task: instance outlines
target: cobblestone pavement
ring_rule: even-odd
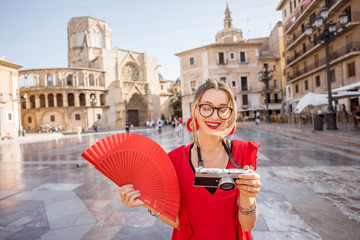
[[[97,141],[107,136],[118,132],[64,136],[60,135],[42,135],[26,136],[27,141],[19,139],[0,145],[0,239],[82,239],[86,240],[93,239],[171,239],[172,229],[157,219],[150,216],[144,208],[128,208],[121,204],[117,186],[111,182],[80,157],[81,153]],[[236,139],[256,141],[261,143],[258,156],[258,171],[262,177],[262,190],[258,198],[259,218],[256,226],[252,233],[255,240],[286,239],[357,239],[360,234],[360,159],[358,155],[320,146],[257,129],[254,125],[240,125],[232,138]],[[160,136],[155,129],[137,129],[133,131],[151,138],[161,145],[167,152],[182,144],[189,144],[192,136],[186,132],[178,144],[172,134],[173,129],[166,126]]]

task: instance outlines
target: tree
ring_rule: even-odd
[[[178,91],[176,91],[174,95],[171,99],[170,102],[170,106],[174,111],[174,116],[177,117],[182,117],[182,106],[181,93]]]

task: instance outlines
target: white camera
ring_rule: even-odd
[[[227,169],[211,168],[207,168],[199,167],[195,169],[195,177],[193,185],[199,187],[203,187],[218,188],[218,187],[223,190],[232,190],[235,186],[235,180],[238,179],[238,175],[241,174],[246,173],[250,173],[254,172],[254,169],[251,165],[248,170],[242,169],[244,168],[236,169]]]

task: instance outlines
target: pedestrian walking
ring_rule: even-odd
[[[129,133],[130,128],[130,124],[129,121],[126,121],[125,126],[126,133]]]
[[[168,154],[176,170],[180,187],[180,208],[178,216],[175,222],[152,208],[139,199],[141,192],[129,184],[120,187],[121,200],[126,206],[131,207],[143,206],[147,208],[150,214],[157,217],[174,228],[172,240],[187,239],[200,240],[204,239],[211,240],[225,239],[230,240],[251,240],[251,230],[255,225],[258,214],[256,204],[256,199],[261,185],[259,176],[256,172],[238,175],[235,182],[236,188],[226,190],[215,188],[193,186],[195,169],[203,165],[204,168],[216,168],[220,169],[233,168],[239,165],[247,170],[251,164],[256,170],[256,155],[259,144],[254,142],[240,141],[236,140],[230,141],[225,138],[234,128],[236,121],[236,103],[231,90],[228,85],[221,81],[209,79],[197,89],[191,108],[192,122],[189,129],[192,133],[194,142],[187,146],[181,146]]]
[[[160,119],[157,120],[157,125],[158,133],[161,134],[162,126],[162,120]]]
[[[177,144],[180,140],[179,131],[179,121],[177,117],[174,117],[174,128],[173,135],[176,139]]]

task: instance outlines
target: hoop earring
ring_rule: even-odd
[[[188,131],[193,132],[193,120],[194,119],[190,118],[189,119],[187,122],[187,127]],[[195,119],[195,123],[196,129],[197,130],[199,129],[199,125],[197,121],[197,119]]]
[[[231,131],[227,136],[230,136],[234,134],[236,128],[235,125]]]

